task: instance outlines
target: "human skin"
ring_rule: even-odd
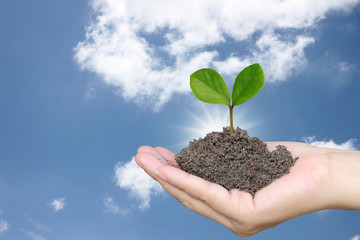
[[[217,184],[209,182],[198,177],[181,170],[175,159],[175,154],[169,150],[161,147],[155,147],[143,146],[139,148],[135,160],[150,176],[160,183],[165,190],[185,206],[194,211],[223,225],[235,234],[242,237],[248,237],[266,229],[271,228],[283,222],[308,213],[325,209],[336,209],[351,210],[360,209],[360,152],[316,147],[308,144],[295,142],[266,142],[267,146],[270,151],[275,149],[278,144],[286,146],[293,156],[299,157],[289,174],[283,176],[257,192],[254,197],[249,193],[235,189],[229,191]]]

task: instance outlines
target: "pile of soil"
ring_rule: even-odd
[[[298,158],[293,158],[290,152],[282,145],[277,146],[275,150],[271,152],[267,149],[266,144],[257,137],[249,137],[246,130],[236,128],[231,136],[229,127],[223,128],[223,132],[213,132],[208,134],[203,138],[196,140],[190,141],[189,146],[183,149],[177,154],[175,158],[182,170],[202,178],[208,181],[216,183],[224,187],[229,191],[234,188],[246,191],[250,193],[254,196],[256,191],[268,185],[276,179],[288,173],[291,166],[293,166]]]

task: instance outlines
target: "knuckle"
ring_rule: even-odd
[[[199,194],[194,197],[197,199],[198,199],[203,202],[207,203],[207,196],[206,195],[208,194]]]
[[[258,232],[248,231],[235,229],[237,230],[233,231],[231,230],[233,233],[241,237],[249,237],[254,235]]]
[[[243,230],[244,233],[250,236],[255,234],[257,232],[257,228],[255,226],[251,225],[248,225],[244,227]]]
[[[202,201],[203,202],[208,203],[209,199],[209,193],[211,190],[211,186],[213,185],[209,183],[204,190],[205,191],[200,192],[196,197],[198,199]]]
[[[257,225],[246,223],[235,223],[230,229],[233,233],[241,237],[249,237],[253,235],[254,235],[260,231],[259,227]]]

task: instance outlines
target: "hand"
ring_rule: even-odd
[[[181,203],[192,210],[223,225],[237,235],[243,237],[251,236],[261,231],[275,226],[285,221],[307,213],[329,208],[339,207],[332,177],[328,149],[315,147],[304,143],[288,142],[270,142],[266,144],[271,151],[279,144],[286,146],[291,153],[299,158],[288,174],[283,176],[264,188],[259,190],[253,198],[250,193],[234,189],[229,192],[223,187],[182,171],[174,159],[175,154],[165,148],[159,147],[154,148],[145,146],[139,148],[135,160],[147,173],[161,184],[164,189]]]

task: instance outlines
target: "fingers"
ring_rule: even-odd
[[[148,152],[152,154],[165,164],[168,164],[172,166],[180,168],[179,167],[179,166],[175,159],[175,154],[169,150],[165,148],[161,147],[155,147],[155,148],[148,146],[142,146],[138,149],[138,153],[143,152]]]
[[[160,183],[165,190],[176,199],[183,205],[189,209],[203,216],[213,220],[229,228],[231,226],[231,222],[230,221],[227,217],[216,211],[210,206],[206,203],[202,201],[191,196],[184,191],[175,187],[172,185],[166,182],[164,182],[160,180]]]
[[[166,164],[168,164],[168,162],[155,148],[148,146],[140,146],[142,147],[138,148],[138,153],[143,153],[145,152],[150,153],[163,163]]]
[[[158,154],[163,157],[166,156],[167,160],[173,159],[174,154],[167,150],[159,147],[155,149],[147,147],[142,147],[134,159],[138,162],[150,176],[160,183],[164,189],[186,207],[195,212],[219,223],[230,229],[240,236],[249,236],[255,233],[253,229],[257,222],[253,217],[254,209],[252,194],[237,190],[232,190],[230,194],[226,189],[219,185],[204,180],[198,177],[189,174],[162,161]]]
[[[158,147],[155,149],[147,146],[143,146],[137,151],[139,152],[135,158],[135,160],[143,166],[145,171],[156,180],[161,180],[170,184],[193,198],[205,203],[218,212],[220,212],[229,217],[234,217],[234,211],[233,207],[238,207],[243,213],[253,210],[252,196],[248,193],[238,192],[242,194],[231,194],[224,188],[218,184],[212,183],[193,175],[187,173],[179,169],[175,168],[169,166],[168,162],[172,160],[175,155],[170,151],[162,147]]]
[[[194,211],[223,225],[228,226],[230,225],[230,221],[224,216],[213,209],[205,202],[191,196],[184,191],[176,187],[171,185],[168,181],[167,177],[161,174],[158,170],[162,167],[166,166],[170,168],[174,168],[167,165],[160,161],[156,155],[154,155],[149,148],[143,148],[135,157],[136,162],[141,166],[142,166],[147,173],[161,184],[166,191],[174,197],[181,203],[188,208]],[[142,151],[144,150],[149,150],[151,151]]]
[[[157,174],[158,173],[157,170],[159,167],[167,165],[168,164],[163,162],[165,161],[160,160],[157,156],[152,153],[148,152],[140,152],[135,156],[135,160],[138,165],[143,168],[146,173],[156,180],[157,180],[162,177]]]
[[[156,151],[159,153],[168,161],[169,165],[179,168],[180,167],[178,163],[176,162],[175,158],[175,154],[169,150],[165,148],[161,147],[155,147]]]
[[[215,211],[220,212],[227,217],[234,218],[234,212],[240,213],[239,211],[244,213],[252,207],[252,198],[249,193],[239,194],[230,194],[226,189],[219,185],[214,183],[209,182],[196,176],[189,174],[179,169],[167,166],[161,166],[158,170],[161,175],[165,176],[168,182],[175,187],[183,191],[187,194],[193,198],[197,199],[205,203],[215,210]],[[237,193],[241,191],[235,192]]]

